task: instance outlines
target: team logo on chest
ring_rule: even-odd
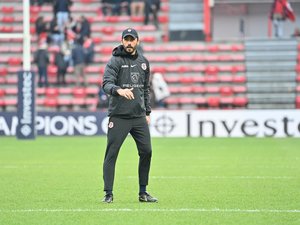
[[[138,83],[140,74],[136,72],[132,72],[131,75],[131,80],[134,84]]]
[[[146,63],[142,63],[141,66],[144,71],[145,69],[146,71],[147,67]]]

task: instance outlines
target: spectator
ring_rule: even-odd
[[[72,46],[73,40],[68,40],[66,37],[65,39],[61,46],[61,50],[64,56],[64,61],[66,62],[67,66],[73,66],[72,59]]]
[[[160,0],[145,0],[145,17],[144,24],[147,25],[148,25],[149,22],[150,12],[153,16],[153,22],[155,26],[158,30],[159,26],[158,21],[158,12],[160,9]]]
[[[84,50],[82,45],[80,44],[78,40],[76,40],[72,50],[72,58],[74,66],[74,71],[76,78],[76,84],[78,87],[81,83],[81,78],[83,81],[83,85],[86,86],[86,84],[85,71],[84,73],[85,67]]]
[[[38,84],[39,87],[43,87],[44,86],[48,87],[48,77],[47,70],[49,62],[49,55],[46,42],[44,42],[40,44],[39,48],[35,54],[34,58],[34,62],[37,64],[39,77]]]
[[[290,21],[295,21],[295,16],[291,7],[288,1],[286,0],[274,0],[271,11],[270,17],[272,21],[273,25],[273,30],[274,36],[279,38],[283,37],[283,22],[287,19],[292,20]]]
[[[79,20],[79,28],[78,26],[79,33],[79,37],[78,37],[80,44],[83,44],[84,40],[84,39],[87,35],[89,37],[91,34],[91,27],[89,22],[86,17],[82,15]]]
[[[64,31],[65,26],[68,22],[70,14],[70,9],[69,9],[72,4],[72,1],[70,0],[55,0],[53,4],[54,4],[54,15],[56,16],[57,20],[57,24],[59,29],[62,34]]]
[[[94,56],[94,44],[92,39],[88,36],[87,35],[84,39],[84,44],[83,44],[85,60],[85,64],[87,65],[93,62]]]
[[[39,16],[36,20],[35,23],[35,27],[37,35],[39,36],[43,33],[47,32],[48,31],[47,27],[47,23],[44,21],[44,17],[43,16]]]
[[[64,58],[64,55],[61,48],[55,55],[55,64],[57,67],[57,85],[64,85],[66,84],[65,77],[67,71],[68,65]]]
[[[102,0],[101,3],[101,9],[104,16],[111,15],[112,15],[112,5],[111,0]]]
[[[144,12],[145,4],[143,0],[132,0],[131,5],[131,14],[134,16],[143,16]]]
[[[52,43],[56,45],[59,45],[60,46],[64,39],[64,34],[60,31],[58,26],[57,23],[57,19],[54,17],[50,23],[50,38]]]

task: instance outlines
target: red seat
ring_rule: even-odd
[[[246,106],[248,103],[248,99],[245,97],[235,97],[233,100],[233,105],[239,107],[246,107]]]
[[[87,87],[85,90],[86,94],[89,95],[98,95],[99,89],[98,87]]]
[[[208,97],[207,102],[209,107],[216,108],[218,108],[220,105],[220,98],[218,97]]]
[[[300,109],[300,96],[297,96],[296,99],[296,108],[299,109]]]
[[[221,97],[220,100],[220,105],[223,107],[232,107],[233,102],[233,98],[231,97]]]
[[[41,8],[42,7],[36,6],[30,6],[30,14],[32,15],[36,15],[40,12]]]
[[[204,82],[207,83],[217,83],[218,81],[218,76],[205,76],[204,78]]]
[[[218,45],[210,45],[212,46],[207,46],[207,50],[211,52],[218,52],[220,50]]]
[[[87,94],[86,91],[86,89],[82,87],[76,87],[75,89],[74,87],[72,93],[75,98],[85,98]]]
[[[203,86],[192,86],[192,92],[197,93],[205,93],[206,90],[205,89]]]
[[[155,37],[153,36],[147,36],[149,37],[145,37],[141,38],[141,41],[149,43],[154,43],[155,41]]]
[[[0,67],[0,76],[4,76],[3,77],[7,75],[8,71],[7,68],[2,67],[1,69]]]
[[[10,66],[19,65],[21,64],[22,60],[23,59],[15,57],[11,57],[8,59],[8,63]]]
[[[131,16],[131,18],[130,18],[132,22],[140,23],[144,22],[144,18],[141,16]]]
[[[221,89],[217,86],[209,86],[205,87],[206,92],[209,93],[218,93],[220,90]]]
[[[180,83],[185,84],[190,84],[194,82],[192,81],[194,81],[192,77],[186,77],[180,76],[179,79]]]
[[[4,99],[4,102],[6,106],[17,106],[17,99],[16,98],[14,99]]]
[[[4,89],[0,89],[0,98],[4,97],[5,95],[5,90]]]
[[[235,83],[245,83],[246,81],[246,76],[233,76],[232,82]]]
[[[220,94],[223,96],[228,96],[233,95],[233,91],[234,92],[232,87],[228,86],[224,86],[220,87]]]
[[[171,76],[165,76],[164,78],[167,83],[178,83],[180,78],[178,76],[174,76],[170,77]]]
[[[192,86],[180,86],[178,90],[180,93],[192,93],[193,91],[193,90]]]
[[[231,51],[243,51],[244,49],[244,45],[240,44],[232,44],[231,49]]]
[[[57,107],[58,105],[58,100],[55,98],[48,98],[44,99],[44,106],[47,107]]]
[[[108,16],[105,18],[105,22],[111,23],[115,23],[119,22],[119,17],[117,16]]]
[[[180,97],[179,100],[179,104],[183,105],[186,104],[193,104],[193,99],[189,97]]]
[[[114,27],[110,26],[105,26],[107,27],[102,27],[101,30],[102,33],[106,35],[112,35],[115,31]]]
[[[171,86],[167,88],[169,89],[169,91],[173,94],[179,93],[179,87],[177,86]]]
[[[49,65],[47,71],[49,76],[55,77],[57,74],[58,69],[57,68],[55,65]]]
[[[12,6],[7,7],[9,6],[3,6],[1,9],[2,13],[6,14],[10,14],[14,12],[14,7]]]
[[[101,39],[100,37],[93,37],[92,39],[95,44],[100,44],[102,40]]]
[[[57,101],[57,105],[62,106],[71,106],[72,104],[72,99],[66,98],[58,98]]]
[[[74,105],[81,106],[85,105],[85,99],[83,98],[73,98],[72,101],[73,106]]]
[[[58,88],[50,87],[45,89],[45,94],[47,98],[53,98],[58,96],[59,94],[59,90]]]
[[[165,99],[165,103],[168,105],[177,105],[179,102],[179,98],[175,97],[167,97],[169,98]]]
[[[219,68],[216,66],[207,66],[205,69],[205,74],[208,75],[217,75],[219,72]]]
[[[164,15],[160,16],[159,15],[158,19],[160,23],[168,23],[169,19],[168,20],[168,16]]]
[[[202,106],[207,104],[207,99],[203,97],[197,97],[192,99],[193,103],[199,105],[197,106]]]
[[[296,88],[296,92],[300,92],[300,86],[299,84]]]
[[[233,86],[232,88],[234,93],[245,93],[247,90],[246,86]]]
[[[229,75],[223,75],[218,77],[220,82],[228,83],[232,83],[233,81],[233,77]]]
[[[67,95],[72,94],[72,88],[68,87],[61,87],[58,89],[59,95]]]
[[[1,22],[4,23],[13,23],[15,21],[14,17],[8,16],[4,16],[3,18],[2,16]]]

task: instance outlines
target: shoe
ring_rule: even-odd
[[[113,201],[113,195],[111,194],[106,194],[103,199],[102,202],[107,203],[112,203]]]
[[[144,193],[140,193],[139,196],[139,201],[142,202],[152,202],[150,203],[154,202],[158,202],[158,199],[154,197],[152,197],[149,193],[145,192]]]

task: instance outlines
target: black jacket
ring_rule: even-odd
[[[104,74],[103,83],[103,88],[105,93],[109,95],[109,101],[108,116],[114,116],[124,118],[133,118],[142,117],[151,113],[150,100],[150,84],[149,80],[150,74],[150,69],[148,60],[142,55],[137,53],[135,55],[131,55],[127,53],[122,45],[120,45],[113,50],[113,55],[112,57],[106,66]],[[123,97],[118,95],[117,90],[121,88],[133,88],[134,98],[133,100],[128,100]]]

